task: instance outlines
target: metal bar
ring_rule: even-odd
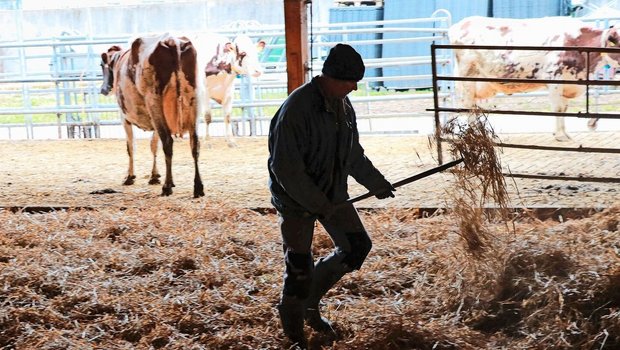
[[[437,76],[437,80],[464,81],[472,81],[476,82],[479,81],[501,83],[513,83],[538,84],[542,85],[551,84],[582,85],[611,86],[620,86],[620,81],[608,80],[579,80],[533,79],[511,78],[498,78],[476,77],[441,76]]]
[[[620,178],[604,177],[596,177],[574,176],[564,176],[544,175],[524,174],[504,173],[503,175],[508,177],[519,178],[538,179],[557,180],[572,181],[587,182],[616,183],[620,183]]]
[[[558,112],[545,112],[523,111],[501,110],[486,110],[463,108],[444,108],[440,107],[437,111],[446,112],[464,113],[479,112],[493,114],[523,115],[538,115],[560,117],[564,116],[567,117],[590,118],[613,119],[620,119],[620,113],[589,113],[575,112],[577,113],[566,112],[562,113]],[[426,109],[426,111],[435,111],[432,109]]]
[[[385,20],[377,21],[351,22],[347,22],[345,26],[381,26],[395,24],[423,23],[445,22],[449,19],[446,17],[432,17],[427,18],[417,18],[407,19]],[[330,24],[323,24],[318,27],[320,28],[326,28],[343,27],[343,23],[332,23]]]
[[[590,79],[589,80],[590,70],[590,52],[586,52],[586,92],[585,90],[586,97],[586,113],[589,113],[589,88],[591,84],[592,86]]]
[[[348,43],[357,45],[374,44],[387,44],[406,43],[421,42],[433,40],[437,40],[439,38],[436,36],[427,36],[423,37],[407,38],[383,39],[378,39],[356,40],[349,40]],[[334,45],[338,42],[323,42],[316,45],[320,46],[329,47]],[[350,32],[346,32],[346,34],[351,34]]]
[[[57,82],[88,81],[101,81],[103,76],[92,77],[94,76],[85,76],[79,78],[75,77],[61,78],[37,78],[15,79],[4,79],[0,80],[0,83],[53,83]]]
[[[595,52],[618,53],[618,48],[610,48],[589,46],[585,47],[577,46],[547,46],[543,47],[539,46],[510,46],[488,45],[459,45],[437,44],[434,46],[439,49],[476,49],[499,50],[510,50],[533,51],[574,51]]]
[[[514,144],[510,143],[494,142],[494,146],[499,147],[507,148],[528,149],[544,150],[555,151],[568,151],[572,152],[595,153],[620,153],[620,149],[612,148],[603,148],[585,147],[581,146],[577,147],[566,147],[548,146],[534,145]],[[454,142],[450,139],[442,138],[441,141],[450,143]]]
[[[120,44],[127,43],[122,41],[114,40],[107,40],[103,41],[42,41],[27,43],[20,43],[0,44],[0,48],[19,48],[23,47],[26,48],[58,46],[72,46],[87,45],[110,44]],[[129,39],[129,37],[126,38]]]
[[[503,143],[494,143],[495,146],[500,147],[507,148],[530,149],[540,150],[561,151],[577,152],[590,153],[603,153],[620,154],[620,149],[610,148],[604,148],[584,147],[580,146],[575,148],[576,147],[559,147],[551,146],[529,145],[517,144]]]
[[[433,96],[434,109],[435,137],[437,146],[438,158],[438,163],[441,164],[443,163],[442,149],[441,138],[441,123],[439,117],[439,105],[437,77],[436,56],[436,49],[433,44],[431,47],[431,58],[432,62],[431,65],[433,80],[432,78]]]
[[[114,112],[119,111],[119,107],[112,107],[104,108],[106,107],[96,108],[66,108],[58,107],[60,108],[51,107],[49,108],[37,108],[25,110],[6,110],[0,109],[0,115],[30,114],[45,114],[68,113],[91,113],[110,112]]]

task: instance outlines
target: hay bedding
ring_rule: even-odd
[[[274,308],[279,296],[282,274],[281,244],[274,214],[263,215],[211,196],[208,201],[166,198],[141,194],[125,203],[84,210],[61,211],[44,214],[0,212],[4,232],[0,237],[0,348],[87,349],[162,348],[169,349],[277,349],[286,347]],[[419,219],[417,210],[380,210],[361,213],[375,245],[361,272],[350,274],[328,294],[325,313],[337,323],[338,337],[327,337],[311,332],[310,344],[313,349],[454,349],[543,348],[566,349],[615,348],[620,346],[620,239],[618,235],[620,208],[616,206],[591,217],[558,224],[520,217],[509,228],[503,223],[481,222],[480,212],[456,212],[456,217],[448,215]],[[332,244],[319,227],[314,255],[328,254]],[[469,200],[477,200],[479,193],[472,187],[464,195]],[[473,185],[465,178],[457,171],[457,185]],[[497,194],[498,183],[489,183],[490,192]],[[472,244],[468,237],[486,238]],[[464,226],[468,218],[480,224]],[[216,190],[224,193],[235,188],[231,187]],[[471,255],[484,247],[484,254]]]
[[[281,284],[282,260],[276,217],[218,202],[209,204],[172,204],[122,210],[111,208],[94,211],[64,211],[42,214],[0,212],[4,232],[0,236],[0,349],[84,349],[279,349],[285,347],[275,309]],[[372,235],[375,246],[362,270],[346,277],[327,296],[325,313],[338,323],[339,337],[331,338],[311,333],[310,343],[313,349],[495,349],[499,348],[612,349],[620,347],[620,207],[613,207],[589,218],[557,224],[522,217],[508,234],[499,234],[487,259],[472,259],[453,218],[444,215],[419,219],[415,210],[362,212],[363,219]],[[332,246],[320,228],[314,254],[326,254]],[[490,224],[494,233],[507,233],[505,224]]]
[[[485,226],[485,219],[492,219],[490,214],[486,214],[483,209],[493,205],[498,208],[498,216],[505,221],[510,220],[509,199],[507,187],[498,153],[494,145],[497,137],[492,128],[488,123],[485,115],[481,113],[475,115],[475,121],[468,123],[460,122],[458,116],[449,121],[442,127],[442,132],[450,142],[450,152],[453,158],[463,158],[461,166],[452,169],[455,179],[454,184],[448,189],[451,199],[448,205],[459,224],[459,231],[466,243],[469,250],[476,256],[480,256],[491,242],[493,235]]]

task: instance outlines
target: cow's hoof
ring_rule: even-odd
[[[123,183],[123,185],[133,185],[135,181],[136,177],[135,175],[130,175],[132,176],[127,176],[127,177]]]
[[[587,125],[589,130],[594,131],[597,129],[597,121],[591,122],[593,121],[588,121],[588,124]]]
[[[198,198],[203,196],[205,195],[204,191],[204,187],[201,181],[195,181],[194,188],[194,198]]]
[[[156,185],[161,183],[160,179],[160,175],[156,175],[158,176],[152,176],[149,181],[148,184],[152,185]]]
[[[172,193],[173,192],[172,189],[173,186],[164,186],[162,189],[162,196],[170,196]]]
[[[555,137],[556,141],[561,142],[565,142],[573,140],[566,134],[562,134],[564,135],[555,135]]]

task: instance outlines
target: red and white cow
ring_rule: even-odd
[[[197,84],[198,71],[196,51],[191,41],[184,37],[177,37],[166,34],[160,36],[138,37],[132,42],[130,50],[123,50],[118,46],[113,46],[101,55],[104,80],[101,89],[102,95],[108,95],[111,91],[115,92],[122,113],[123,125],[127,135],[127,149],[129,157],[129,169],[124,185],[132,185],[135,179],[134,168],[134,159],[135,145],[132,124],[146,131],[153,131],[151,142],[151,150],[153,154],[153,163],[150,184],[160,184],[156,162],[158,142],[161,139],[166,162],[166,175],[162,190],[162,195],[170,195],[174,186],[172,175],[173,136],[182,136],[189,132],[191,148],[195,169],[193,194],[195,198],[205,195],[198,167],[199,141],[196,128],[200,109],[201,84]]]
[[[551,17],[528,19],[511,19],[474,16],[466,18],[450,27],[448,34],[451,44],[458,45],[531,46],[553,46],[614,47],[620,43],[620,36],[617,28],[597,29],[577,19],[568,17]],[[566,80],[586,78],[586,55],[575,51],[552,51],[465,49],[455,50],[457,76],[487,78],[551,79]],[[568,100],[582,95],[585,91],[584,85],[553,84],[533,84],[482,82],[457,82],[457,90],[464,108],[471,108],[476,105],[477,100],[490,98],[498,93],[511,94],[548,88],[552,112],[566,112],[568,104]],[[618,66],[619,54],[591,53],[589,70],[592,74],[607,64],[614,68]],[[570,139],[565,129],[564,118],[556,117],[555,139],[562,141]],[[592,129],[596,128],[597,119],[589,119],[588,126]]]
[[[206,134],[205,139],[209,139],[209,127],[212,120],[212,110],[209,101],[213,100],[222,106],[224,118],[225,137],[230,147],[236,146],[230,121],[233,107],[234,89],[235,78],[239,75],[248,75],[252,77],[258,77],[263,73],[258,57],[258,52],[264,48],[265,42],[261,40],[256,44],[246,35],[239,35],[233,40],[219,34],[211,33],[199,33],[190,36],[198,52],[198,63],[201,74],[201,79],[205,85],[204,91],[205,95],[204,111],[206,126]]]

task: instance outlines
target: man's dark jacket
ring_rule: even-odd
[[[389,183],[364,154],[364,149],[360,146],[355,113],[348,96],[340,101],[343,113],[334,112],[334,107],[330,106],[322,94],[316,77],[313,80],[293,91],[276,113],[271,122],[269,136],[269,153],[268,166],[270,178],[269,185],[272,196],[272,203],[280,213],[295,215],[320,215],[330,204],[335,204],[348,200],[347,181],[349,174],[359,183],[371,191],[390,187]]]

